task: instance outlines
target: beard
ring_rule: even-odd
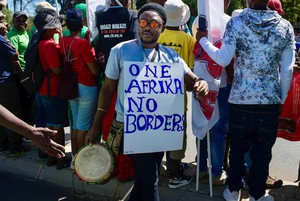
[[[145,29],[144,29],[140,27],[139,27],[138,31],[140,39],[142,43],[148,46],[156,45],[157,42],[161,33],[161,29],[155,30],[149,29],[151,28]]]
[[[145,40],[142,38],[140,38],[142,42],[142,43],[147,44],[153,44],[157,42],[157,39],[153,38],[152,40]]]
[[[140,38],[142,42],[142,43],[147,44],[153,44],[157,42],[158,41],[158,37],[153,36],[153,33],[149,32],[147,33],[150,33],[152,37],[152,38],[143,37],[143,34],[140,34]],[[146,32],[148,31],[144,31]]]

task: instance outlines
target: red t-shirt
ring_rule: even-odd
[[[97,85],[97,81],[96,76],[92,74],[87,65],[87,63],[90,63],[96,61],[95,53],[94,49],[88,41],[84,39],[78,38],[69,37],[65,37],[61,39],[60,40],[60,48],[61,46],[60,52],[63,59],[64,60],[65,60],[64,49],[65,47],[65,51],[67,58],[68,56],[68,50],[71,44],[71,50],[70,57],[69,59],[73,61],[72,69],[76,74],[78,83],[88,86],[95,86]],[[75,41],[72,43],[73,39]]]
[[[60,48],[58,44],[51,38],[49,37],[43,36],[42,39],[39,44],[39,53],[40,61],[44,71],[47,72],[47,69],[61,67]],[[57,96],[58,85],[59,75],[54,74],[50,69],[50,96]],[[39,88],[39,93],[43,95],[48,95],[48,72],[47,74],[40,89]]]

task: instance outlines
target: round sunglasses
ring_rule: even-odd
[[[141,19],[140,21],[139,19],[139,26],[142,28],[144,28],[148,26],[152,29],[158,30],[161,26],[161,24],[155,20],[153,20],[149,21],[145,19]]]

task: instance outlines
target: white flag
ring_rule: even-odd
[[[193,98],[192,103],[192,127],[193,133],[197,138],[203,139],[207,133],[219,119],[219,115],[217,99],[218,94],[220,85],[220,78],[222,70],[222,66],[220,66],[209,57],[199,44],[197,41],[194,50],[195,59],[194,68],[194,73],[201,78],[207,81],[209,87],[209,91],[208,95],[204,97],[199,101]],[[194,37],[198,27],[204,29],[202,28],[206,28],[208,32],[208,39],[217,47],[221,47],[222,43],[223,34],[226,26],[224,16],[224,2],[220,0],[198,0],[198,16],[193,24],[193,31]]]

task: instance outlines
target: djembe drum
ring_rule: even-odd
[[[114,165],[114,161],[112,153],[105,145],[99,143],[91,145],[86,145],[81,148],[75,156],[74,172],[82,182],[89,184],[103,184],[108,182],[112,176]]]

